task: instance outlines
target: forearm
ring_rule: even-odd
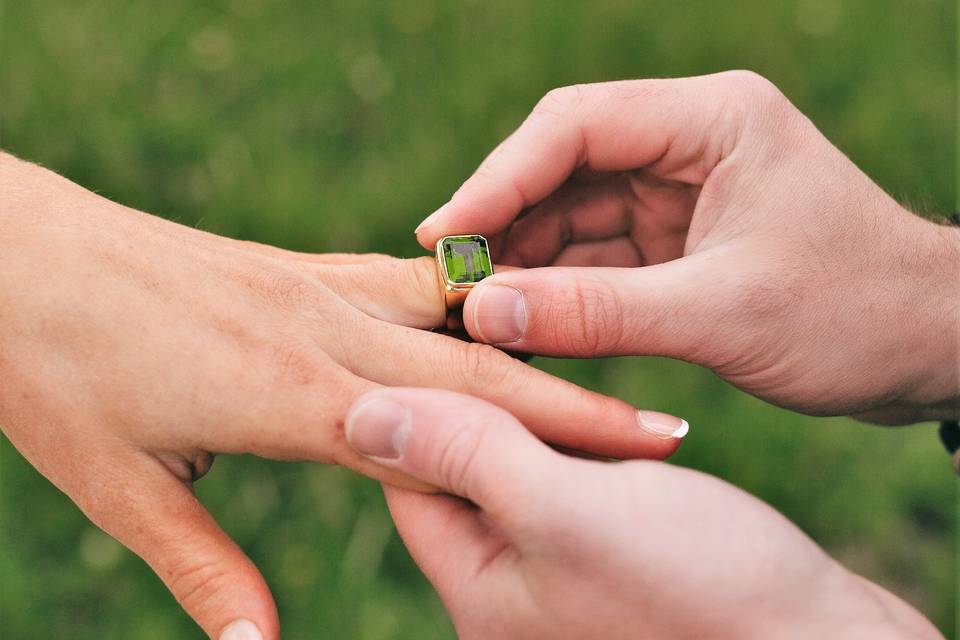
[[[0,254],[3,258],[3,267],[0,271],[0,427],[26,456],[39,467],[39,451],[45,448],[55,451],[46,440],[35,435],[35,424],[68,422],[63,412],[51,407],[53,402],[40,378],[64,367],[62,353],[70,353],[81,346],[81,337],[76,329],[69,327],[64,320],[82,314],[76,303],[83,287],[66,281],[65,274],[80,274],[84,271],[73,257],[85,243],[76,230],[95,227],[88,214],[96,207],[89,201],[99,198],[48,170],[0,151]],[[50,478],[54,464],[41,469]]]
[[[154,228],[166,223],[161,219],[129,208],[101,196],[43,167],[26,161],[0,150],[0,244],[32,237],[62,235],[66,234],[81,235],[117,230],[117,225],[122,229],[130,230],[134,224],[141,226],[147,224]]]
[[[29,436],[39,423],[57,421],[69,424],[77,407],[53,407],[57,385],[91,383],[83,392],[89,392],[97,375],[95,355],[107,352],[106,344],[118,333],[126,302],[117,302],[123,282],[134,281],[136,260],[147,262],[143,248],[152,242],[153,217],[118,205],[42,167],[0,151],[0,253],[4,263],[0,273],[0,427],[33,462],[37,459],[36,450],[46,445]]]

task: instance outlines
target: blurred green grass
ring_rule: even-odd
[[[732,68],[751,68],[771,78],[845,152],[890,193],[926,212],[950,212],[956,204],[956,5],[941,1],[814,0],[669,3],[646,1],[444,3],[437,1],[268,2],[264,0],[134,2],[5,2],[0,13],[0,145],[120,202],[214,232],[309,251],[378,251],[410,256],[422,253],[410,230],[444,200],[548,88],[567,84],[635,77],[694,75]],[[842,419],[819,420],[791,414],[749,398],[695,367],[664,360],[615,359],[590,362],[534,361],[549,371],[642,406],[684,415],[694,426],[676,461],[727,478],[780,509],[847,565],[909,599],[949,634],[956,626],[956,485],[931,427],[879,431]],[[278,599],[286,636],[380,639],[452,637],[442,606],[401,548],[374,483],[335,468],[223,458],[197,488],[202,499],[263,570]],[[201,636],[143,564],[98,531],[0,437],[0,638],[184,638]]]

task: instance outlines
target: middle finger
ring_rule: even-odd
[[[413,386],[449,389],[476,396],[497,404],[514,415],[539,437],[549,443],[606,457],[629,458],[663,458],[674,452],[679,444],[677,439],[661,439],[647,433],[638,426],[637,409],[620,400],[593,392],[534,368],[489,345],[463,342],[446,336],[393,325],[371,319],[363,323],[361,340],[347,347],[348,368],[359,377],[388,386]]]

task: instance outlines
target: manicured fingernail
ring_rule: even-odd
[[[686,420],[667,414],[659,412],[642,410],[637,410],[637,420],[640,427],[659,438],[683,438],[689,430],[689,426]]]
[[[474,325],[482,341],[491,344],[505,344],[519,341],[527,328],[527,315],[523,293],[514,287],[503,285],[490,284],[480,287],[479,297],[474,306]]]
[[[262,640],[262,635],[256,625],[250,621],[245,619],[239,619],[232,622],[225,627],[221,633],[219,640]]]
[[[390,459],[395,459],[401,456],[411,428],[411,415],[409,409],[389,400],[374,398],[353,409],[347,417],[345,428],[347,441],[353,449],[366,456]]]
[[[422,221],[415,229],[415,234],[420,232],[420,230],[433,224],[439,220],[447,206],[447,204],[445,204],[439,208]]]

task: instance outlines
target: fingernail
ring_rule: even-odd
[[[655,411],[637,410],[637,420],[640,427],[659,438],[683,438],[687,433],[689,429],[689,425],[686,420],[667,414]]]
[[[221,633],[219,640],[262,640],[262,635],[256,625],[250,621],[245,619],[239,619],[232,622],[225,627]]]
[[[448,203],[442,206],[435,211],[426,218],[417,226],[415,230],[415,234],[419,232],[420,230],[437,222],[446,208]]]
[[[376,398],[364,403],[352,410],[347,418],[345,428],[347,442],[358,452],[367,456],[380,458],[395,459],[401,456],[411,428],[411,417],[409,409],[389,400]]]
[[[511,286],[490,284],[480,288],[479,297],[474,306],[474,321],[475,327],[482,341],[492,344],[505,344],[518,341],[524,334],[527,324],[527,316],[523,292]]]

